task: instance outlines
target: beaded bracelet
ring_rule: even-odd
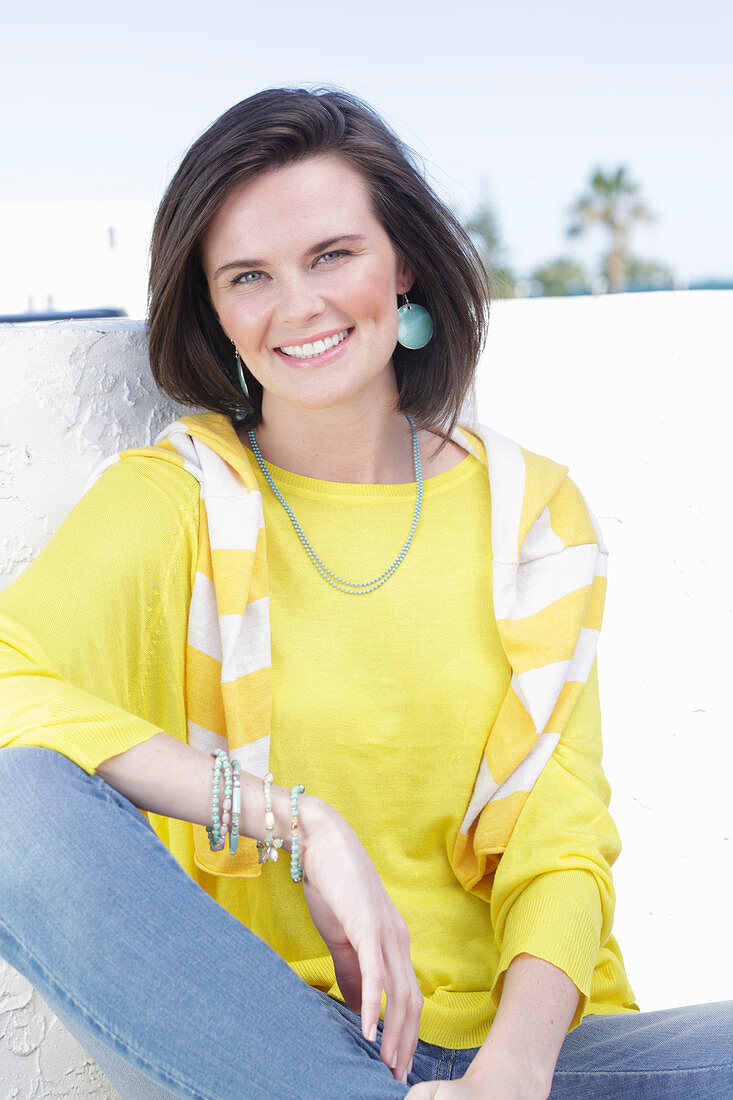
[[[264,863],[270,860],[276,863],[278,856],[278,849],[283,845],[283,838],[273,838],[274,822],[274,815],[272,811],[271,794],[271,785],[274,778],[271,772],[264,777],[265,812],[265,841],[257,841],[256,846],[259,854],[258,863]]]
[[[297,884],[303,881],[303,869],[299,861],[298,808],[298,800],[299,794],[304,793],[305,789],[304,784],[299,784],[292,787],[291,792],[291,853],[290,872],[293,882]]]
[[[218,749],[212,754],[214,761],[212,780],[212,824],[206,827],[211,851],[221,851],[224,846],[230,818],[232,786],[232,769],[228,754],[223,749]],[[224,790],[223,815],[220,819],[219,808],[219,786],[222,767],[224,771]]]
[[[229,834],[229,850],[230,854],[236,853],[238,845],[239,831],[239,822],[241,810],[241,795],[240,772],[240,762],[235,759],[232,763],[232,780],[233,784],[232,803],[232,813],[231,828]]]

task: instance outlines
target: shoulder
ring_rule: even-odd
[[[78,540],[85,536],[101,550],[105,546],[119,554],[129,552],[153,558],[187,544],[193,553],[197,544],[198,536],[200,486],[197,480],[180,465],[174,462],[162,460],[154,453],[158,448],[145,448],[135,451],[126,451],[112,457],[96,471],[88,488],[59,529],[66,528],[66,533]]]
[[[513,467],[521,471],[525,479],[534,481],[543,479],[558,483],[567,475],[568,467],[546,456],[533,452],[516,441],[488,426],[478,422],[469,422],[458,425],[451,438],[489,465],[495,475],[508,474]]]
[[[510,541],[501,550],[514,556],[509,547],[525,547],[531,531],[535,534],[539,528],[549,528],[565,547],[593,542],[603,546],[600,529],[579,488],[570,477],[568,466],[535,452],[483,424],[473,422],[457,428],[458,437],[488,468],[492,505],[495,517],[498,511],[501,522],[499,527]],[[543,540],[543,545],[550,545],[552,541]]]
[[[96,469],[88,481],[85,491],[85,497],[91,494],[96,498],[112,497],[120,506],[128,499],[135,501],[141,506],[158,504],[167,510],[171,509],[181,515],[189,514],[193,505],[198,502],[200,487],[198,480],[184,466],[183,462],[162,447],[147,447],[120,452],[111,456]]]

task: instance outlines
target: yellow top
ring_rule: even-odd
[[[496,871],[490,902],[463,889],[450,866],[451,849],[487,738],[507,690],[510,671],[491,611],[489,484],[485,466],[469,456],[451,471],[425,482],[425,505],[416,538],[404,562],[387,584],[367,597],[344,596],[325,583],[308,560],[283,510],[263,484],[272,638],[273,713],[269,764],[282,786],[298,782],[339,809],[355,828],[410,929],[412,959],[425,1000],[419,1036],[429,1042],[457,1048],[478,1046],[484,1040],[498,1003],[502,972],[523,951],[548,959],[566,971],[584,993],[574,1024],[584,1012],[622,1012],[636,1007],[610,927],[614,898],[602,897],[588,860],[610,865],[619,851],[618,837],[607,813],[608,789],[600,767],[597,683],[592,674],[551,758],[535,783]],[[199,515],[197,481],[176,465],[131,456],[108,469],[61,526],[45,551],[0,598],[0,677],[5,677],[0,742],[52,746],[91,771],[102,761],[163,729],[185,741],[187,734],[183,690],[188,610],[196,569]],[[374,576],[393,560],[410,526],[415,486],[345,486],[313,481],[271,468],[313,544],[332,570],[352,579]],[[283,859],[256,878],[234,879],[208,874],[194,863],[191,825],[150,815],[153,825],[187,871],[213,896],[274,948],[305,980],[337,997],[332,962]]]

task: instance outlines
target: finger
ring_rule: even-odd
[[[382,992],[384,988],[385,974],[384,964],[381,951],[377,943],[359,945],[358,954],[362,982],[361,1003],[362,1033],[367,1040],[374,1042],[376,1038],[378,1021],[380,1017],[382,1006]]]
[[[391,1068],[395,1079],[406,1082],[418,1041],[419,1023],[423,1000],[419,989],[414,990],[410,987],[401,986],[394,993],[391,989],[388,993],[380,1057]]]
[[[352,1012],[360,1013],[362,1005],[362,980],[361,971],[357,954],[349,943],[341,945],[332,945],[331,950],[336,980],[347,1005]]]
[[[380,1057],[392,1070],[395,1077],[400,1080],[405,1078],[417,1045],[419,1029],[419,1023],[423,1000],[412,965],[409,947],[409,932],[405,925],[391,937],[386,962],[387,976],[385,986],[387,997]]]

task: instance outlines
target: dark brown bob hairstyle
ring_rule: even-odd
[[[334,155],[346,161],[366,179],[375,214],[384,227],[396,251],[417,276],[409,299],[427,308],[434,321],[434,336],[425,348],[411,351],[397,344],[393,357],[401,411],[410,414],[419,425],[447,433],[454,425],[474,375],[488,325],[489,285],[479,255],[460,223],[429,186],[413,154],[369,105],[339,89],[268,89],[245,99],[223,114],[189,149],[175,174],[158,209],[152,236],[149,288],[149,351],[153,376],[160,389],[182,404],[213,410],[254,427],[261,417],[262,387],[245,368],[250,400],[244,398],[237,376],[234,350],[212,307],[202,263],[202,240],[213,218],[231,188],[265,173],[313,156]]]

